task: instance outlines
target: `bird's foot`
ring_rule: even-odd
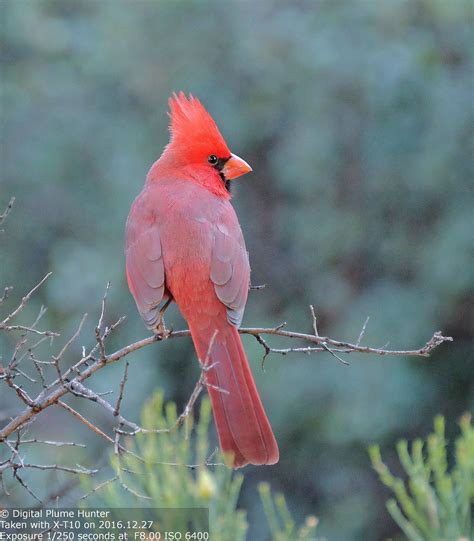
[[[153,331],[158,340],[165,340],[170,336],[174,329],[170,329],[166,328],[165,319],[160,311],[160,318],[158,319],[158,323],[153,327]]]
[[[172,333],[172,329],[167,329],[163,316],[162,318],[161,316],[157,323],[153,329],[153,331],[156,337],[160,340],[164,340],[168,338],[171,334]]]
[[[164,340],[168,338],[172,333],[172,329],[167,329],[165,323],[164,314],[171,302],[171,299],[168,299],[164,305],[163,305],[158,314],[158,323],[154,326],[153,331],[159,340]]]

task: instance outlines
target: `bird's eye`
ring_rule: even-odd
[[[214,166],[215,165],[217,164],[218,160],[217,156],[213,154],[211,154],[208,158],[208,163]]]

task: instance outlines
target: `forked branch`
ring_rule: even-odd
[[[9,470],[13,477],[34,499],[41,501],[38,495],[33,492],[19,472],[29,469],[48,470],[53,469],[71,474],[94,474],[97,470],[80,466],[75,467],[52,464],[34,464],[27,461],[23,452],[24,445],[39,444],[57,446],[80,445],[73,442],[63,442],[26,438],[26,429],[33,419],[43,411],[52,406],[58,406],[112,445],[119,460],[121,453],[131,453],[120,441],[122,435],[133,436],[141,432],[168,432],[183,424],[204,388],[211,386],[206,376],[209,369],[210,351],[215,335],[212,339],[206,359],[201,360],[201,374],[185,407],[174,426],[158,430],[147,429],[128,419],[121,412],[128,375],[128,360],[126,361],[115,404],[110,402],[101,394],[90,389],[86,383],[96,372],[136,351],[160,341],[191,336],[189,330],[170,331],[163,335],[156,334],[127,345],[112,353],[106,353],[107,338],[124,320],[123,316],[110,325],[104,325],[109,284],[102,299],[99,318],[95,331],[95,343],[87,350],[83,346],[81,354],[73,363],[66,363],[66,359],[82,330],[86,315],[82,317],[77,329],[59,350],[48,359],[37,358],[36,350],[46,340],[56,339],[60,334],[49,330],[41,330],[37,328],[45,309],[41,308],[40,313],[29,326],[15,322],[31,298],[52,274],[48,274],[23,297],[16,307],[0,321],[0,331],[12,334],[19,333],[10,360],[0,359],[0,383],[9,387],[15,392],[19,405],[23,407],[0,428],[0,444],[5,446],[7,452],[0,452],[0,487],[4,487],[3,474]],[[264,349],[263,361],[269,354],[278,354],[327,352],[342,363],[349,364],[343,357],[351,352],[384,356],[411,356],[426,357],[444,342],[453,340],[438,331],[422,346],[416,349],[390,349],[360,345],[369,320],[365,321],[356,343],[334,339],[319,334],[315,310],[310,305],[312,334],[288,330],[285,323],[271,328],[254,327],[238,329],[240,333],[253,336]],[[71,395],[95,403],[104,409],[114,422],[113,434],[108,434],[65,401]],[[279,337],[300,343],[286,348],[277,348],[269,345],[267,337]],[[23,387],[25,380],[31,384],[38,384],[38,393],[27,393]],[[118,475],[116,479],[126,490],[131,490]],[[10,292],[10,288],[5,288],[0,304]],[[216,388],[220,392],[229,392],[224,389]]]

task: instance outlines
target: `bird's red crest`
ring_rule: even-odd
[[[230,156],[230,152],[216,124],[199,100],[190,94],[188,99],[184,93],[180,92],[177,96],[175,92],[169,100],[171,122],[170,127],[171,138],[169,146],[169,150],[175,155],[179,154],[187,162],[200,161],[211,153],[221,157]]]

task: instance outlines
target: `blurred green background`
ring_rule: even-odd
[[[264,373],[260,368],[262,349],[247,337],[244,344],[281,449],[281,461],[272,468],[247,468],[241,504],[248,512],[252,539],[261,539],[261,510],[255,486],[261,480],[284,492],[297,518],[312,512],[322,520],[318,532],[332,540],[378,540],[397,534],[383,504],[389,493],[378,483],[367,456],[367,445],[377,441],[390,462],[394,440],[427,434],[436,413],[445,414],[448,427],[474,405],[474,365],[470,344],[469,295],[472,290],[472,150],[473,91],[472,6],[467,0],[227,1],[45,1],[1,2],[1,208],[15,195],[17,202],[1,236],[1,286],[14,285],[10,307],[48,271],[55,272],[24,315],[24,323],[44,304],[49,308],[41,327],[61,330],[57,350],[85,312],[92,314],[69,360],[94,339],[93,331],[106,281],[112,281],[108,321],[125,314],[128,319],[109,344],[111,349],[147,336],[124,279],[123,228],[131,203],[142,187],[147,170],[167,142],[167,98],[175,89],[198,95],[214,117],[232,151],[246,159],[255,171],[234,183],[234,201],[250,254],[253,284],[267,283],[267,288],[251,293],[243,325],[273,326],[286,320],[290,329],[312,332],[308,304],[315,304],[321,334],[355,341],[367,316],[371,317],[364,340],[368,345],[419,348],[438,328],[455,338],[454,344],[442,346],[430,359],[350,356],[347,368],[328,355],[269,357]],[[199,374],[192,343],[184,339],[149,347],[131,356],[130,379],[123,407],[129,417],[134,417],[155,387],[164,387],[166,396],[184,405]],[[30,429],[44,437],[74,438],[89,445],[80,459],[84,465],[100,464],[105,449],[101,440],[62,411],[49,408]],[[123,365],[103,369],[90,383],[95,390],[117,390]],[[29,476],[40,491],[60,486],[59,474]],[[2,388],[0,396],[0,418],[14,414],[18,403]],[[12,487],[9,505],[30,501],[21,487]],[[168,312],[167,323],[178,329],[184,325],[175,307]],[[62,461],[64,450],[48,450],[48,462]],[[0,349],[10,351],[13,344],[0,335]]]

